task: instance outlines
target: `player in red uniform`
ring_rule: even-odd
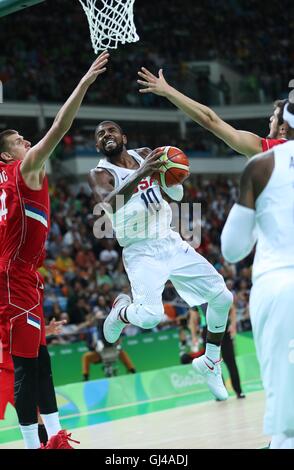
[[[8,403],[11,403],[14,407],[14,368],[12,359],[7,361],[0,364],[0,392],[1,390],[0,397],[0,420],[4,420],[5,412]]]
[[[45,243],[49,229],[49,201],[48,184],[45,172],[45,163],[56,146],[71,126],[89,87],[105,69],[109,54],[105,51],[97,58],[57,115],[52,126],[42,140],[33,147],[17,131],[9,130],[0,133],[0,337],[2,348],[2,364],[8,364],[12,355],[15,373],[14,394],[15,407],[26,448],[33,449],[41,448],[38,433],[37,407],[38,407],[49,438],[47,448],[71,448],[68,442],[70,436],[65,431],[61,431],[52,377],[50,359],[46,345],[44,321],[42,307],[44,284],[38,270],[45,256]]]
[[[14,366],[12,356],[8,356],[8,361],[0,363],[0,388],[1,392],[0,397],[0,420],[5,420],[5,413],[7,406],[9,403],[14,406]],[[54,317],[49,324],[45,328],[46,336],[51,335],[58,335],[61,331],[61,326],[66,323],[66,320],[59,321],[55,321]],[[48,438],[45,427],[42,421],[40,416],[38,414],[38,432],[41,443],[47,444]]]
[[[285,104],[287,100],[279,100],[274,103],[274,111],[269,123],[270,133],[266,139],[247,131],[237,130],[220,118],[212,109],[189,98],[168,84],[165,79],[160,69],[158,78],[146,69],[142,67],[138,73],[141,78],[138,83],[144,87],[139,90],[142,94],[151,92],[155,94],[166,98],[190,117],[194,121],[218,137],[239,154],[244,155],[249,158],[257,154],[265,151],[275,146],[286,142],[285,136],[287,131],[288,126],[283,120],[283,112]]]

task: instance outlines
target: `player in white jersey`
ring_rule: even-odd
[[[125,325],[130,323],[142,328],[154,328],[163,318],[164,312],[162,300],[162,294],[166,281],[170,279],[181,297],[191,306],[208,302],[208,310],[207,314],[208,328],[206,352],[201,358],[195,359],[193,365],[196,370],[204,376],[212,393],[220,400],[226,400],[228,395],[221,378],[220,357],[220,345],[226,326],[229,310],[232,303],[232,294],[228,291],[222,277],[207,260],[199,254],[170,227],[172,217],[170,206],[163,198],[161,188],[156,180],[152,178],[152,173],[157,170],[161,164],[159,158],[162,154],[162,150],[151,150],[147,148],[126,151],[127,139],[119,125],[111,121],[103,121],[96,129],[96,146],[105,156],[90,173],[89,182],[98,203],[109,204],[107,212],[112,222],[117,240],[123,248],[123,262],[131,284],[133,299],[121,293],[114,302],[113,307],[104,324],[104,334],[107,341],[111,343],[117,341]],[[180,201],[183,196],[183,187],[178,185],[170,188],[164,188],[164,192],[172,199]]]
[[[271,448],[294,448],[294,317],[293,313],[294,295],[294,104],[287,104],[282,115],[289,126],[287,136],[290,141],[267,152],[258,155],[249,162],[242,175],[239,202],[233,206],[222,233],[222,255],[230,262],[237,262],[248,255],[257,241],[256,251],[253,267],[253,286],[250,296],[250,311],[254,337],[266,398],[266,410],[264,420],[264,432],[272,437]]]

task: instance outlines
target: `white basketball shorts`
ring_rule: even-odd
[[[254,338],[264,387],[266,395],[266,410],[264,420],[264,433],[270,435],[285,433],[288,437],[294,436],[294,313],[293,309],[294,303],[294,268],[276,270],[263,275],[254,282],[250,297],[250,312]]]
[[[221,293],[226,288],[223,278],[209,262],[197,252],[175,232],[171,232],[169,236],[162,239],[141,241],[123,249],[123,259],[126,271],[130,281],[132,290],[133,300],[134,304],[158,304],[162,305],[162,293],[167,280],[171,281],[181,298],[190,306],[200,305],[209,301]]]

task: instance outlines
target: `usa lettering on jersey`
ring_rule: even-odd
[[[140,190],[143,191],[147,189],[153,185],[156,180],[152,177],[148,178],[148,177],[144,178],[139,182],[139,183],[137,187],[134,191],[134,193],[136,193]]]

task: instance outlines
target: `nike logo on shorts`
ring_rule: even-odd
[[[226,325],[222,325],[218,326],[215,326],[215,328],[218,328],[216,329],[224,327]]]
[[[120,178],[123,180],[124,180],[130,175],[125,175],[127,176]]]

